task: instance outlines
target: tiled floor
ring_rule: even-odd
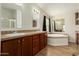
[[[48,46],[42,50],[37,54],[35,55],[38,56],[72,56],[74,54],[79,55],[79,44],[78,46],[75,44],[71,43],[67,46]],[[77,47],[78,47],[78,48],[77,49]]]

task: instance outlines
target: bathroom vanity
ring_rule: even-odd
[[[12,33],[11,36],[7,34],[9,36],[4,35],[3,37],[2,35],[1,44],[1,52],[2,54],[0,55],[5,56],[31,56],[35,55],[41,50],[47,46],[47,33],[45,32],[27,32],[29,33],[24,33],[23,35],[23,33],[19,35],[20,34],[14,35],[12,37]]]

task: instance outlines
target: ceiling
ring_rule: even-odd
[[[77,3],[40,3],[38,4],[40,8],[42,8],[45,12],[51,16],[54,16],[66,13],[67,11],[76,9],[77,7],[78,9],[79,4]]]

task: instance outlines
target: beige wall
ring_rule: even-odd
[[[63,17],[65,21],[64,24],[65,22],[65,30],[64,28],[65,32],[69,35],[69,42],[76,42],[76,31],[79,31],[79,25],[75,25],[75,13],[78,9],[79,12],[79,4],[77,5],[71,5],[67,7],[67,10],[66,8],[64,4],[62,5],[65,7],[62,7],[62,10],[59,11],[59,14],[55,14],[55,17]],[[61,9],[60,7],[59,5],[59,9]],[[58,11],[56,7],[57,13]],[[52,12],[53,14],[53,11]],[[55,13],[55,12],[54,11],[54,13]]]
[[[19,10],[20,9],[22,13],[22,29],[37,29],[42,30],[43,21],[43,17],[45,14],[48,18],[49,16],[44,12],[46,11],[44,11],[38,6],[36,5],[38,4],[33,4],[29,3],[31,4],[25,3],[27,4],[23,4],[23,6],[19,7],[15,6],[17,5],[11,4],[1,4],[5,7],[7,7],[12,9],[12,8],[16,10]],[[32,27],[32,19],[33,21],[32,14],[33,16],[32,11],[32,7],[35,7],[40,10],[40,16],[39,23],[39,27],[35,28]],[[8,17],[8,15],[11,15],[9,14],[7,15],[7,12],[5,12],[2,14],[6,13],[6,14],[8,18],[12,18],[13,17]],[[13,14],[12,12],[12,16],[15,16]],[[5,15],[4,17],[6,18]],[[5,10],[4,9],[4,11],[5,11]],[[8,28],[7,27],[7,29],[8,29]]]
[[[1,12],[0,14],[0,30],[1,28]],[[1,11],[1,3],[0,5],[0,13]]]
[[[37,27],[36,29],[38,28],[39,30],[42,30],[42,26],[43,26],[43,17],[44,15],[47,16],[49,18],[49,17],[47,13],[45,13],[45,11],[42,10],[37,4],[34,4],[32,3],[32,4],[24,4],[24,6],[22,10],[23,11],[23,19],[22,20],[24,21],[22,23],[23,23],[23,28],[26,28],[26,29],[33,29],[33,27],[32,27],[32,20],[34,19],[32,17],[33,14],[32,14],[32,9],[34,7],[37,8],[40,11],[40,16],[39,16],[40,18],[39,18],[39,27]],[[35,28],[34,29],[35,29]]]
[[[31,29],[32,27],[32,13],[31,8],[31,4],[24,4],[22,7],[22,28],[25,29]]]
[[[68,41],[72,42],[76,42],[76,31],[79,31],[79,25],[75,25],[75,14],[73,14],[77,11],[75,10],[73,10],[69,12],[64,15],[65,19],[65,32],[67,32],[69,34],[70,40]]]
[[[79,31],[79,25],[75,25],[75,12],[78,11],[79,11],[79,3],[57,3],[53,4],[55,3],[49,4],[51,3],[43,4],[45,3],[41,4],[40,2],[40,7],[50,15],[54,17],[52,18],[62,18],[66,21],[64,22],[65,24],[65,30],[64,28],[65,32],[69,35],[69,41],[71,42],[75,42],[76,40],[76,36],[75,35],[76,33],[74,32]]]

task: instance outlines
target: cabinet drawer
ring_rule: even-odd
[[[34,35],[33,37],[33,41],[35,39],[39,39],[39,35]]]
[[[40,37],[40,39],[44,39],[44,35],[43,37]]]
[[[46,34],[40,34],[40,37],[42,37]]]

